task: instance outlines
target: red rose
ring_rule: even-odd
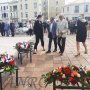
[[[62,76],[57,76],[57,80],[62,81]]]
[[[60,73],[62,72],[62,69],[60,68],[59,67],[57,71]]]
[[[69,82],[71,82],[71,84],[75,85],[77,82],[78,81],[74,78],[73,77],[69,77]]]
[[[71,71],[69,67],[65,67],[64,69],[64,73],[67,75],[70,75],[71,73]]]
[[[69,78],[70,83],[73,79],[73,77],[69,77]]]
[[[10,61],[9,62],[10,65],[14,65],[14,60],[12,60]]]

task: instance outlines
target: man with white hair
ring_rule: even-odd
[[[60,52],[60,55],[63,55],[65,47],[66,38],[66,34],[68,29],[68,23],[66,19],[64,19],[64,15],[62,14],[60,14],[59,17],[59,21],[57,25],[57,31],[58,41],[58,45],[60,50],[59,54]]]

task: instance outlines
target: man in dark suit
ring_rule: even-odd
[[[54,45],[55,47],[53,52],[56,52],[57,50],[57,38],[56,34],[57,26],[56,22],[55,22],[53,17],[51,17],[50,20],[51,23],[49,24],[48,31],[49,43],[48,47],[48,51],[45,53],[50,53],[51,51],[51,47],[52,39],[54,41]]]
[[[4,36],[5,36],[4,24],[5,23],[1,21],[0,23],[0,27],[1,35]]]
[[[34,33],[36,37],[36,41],[34,47],[34,54],[36,54],[37,48],[39,41],[40,40],[41,40],[41,44],[43,48],[43,51],[45,51],[44,46],[44,42],[43,35],[44,37],[43,32],[43,28],[42,19],[42,15],[38,15],[36,22],[35,20],[34,29]]]
[[[13,38],[15,34],[15,32],[14,34],[15,30],[15,24],[13,20],[10,24],[10,28],[12,36]]]

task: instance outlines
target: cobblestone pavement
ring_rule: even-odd
[[[88,66],[86,67],[90,69],[90,39],[87,39],[88,54],[84,54],[84,49],[81,43],[81,55],[78,57],[77,58],[73,56],[76,54],[76,46],[75,35],[68,35],[67,38],[66,43],[66,47],[65,52],[63,56],[60,56],[58,52],[59,52],[59,50],[55,53],[53,53],[53,52],[47,55],[47,54],[44,53],[47,51],[48,42],[48,39],[46,35],[45,38],[45,49],[47,50],[45,51],[42,51],[41,45],[39,43],[38,48],[38,53],[35,55],[33,55],[33,60],[32,58],[33,62],[31,63],[30,64],[28,58],[24,57],[23,60],[23,64],[19,66],[19,77],[22,77],[20,78],[19,79],[19,86],[17,87],[15,87],[14,82],[15,82],[13,79],[13,83],[14,84],[10,85],[11,80],[10,82],[8,79],[4,86],[4,90],[53,90],[52,87],[52,85],[50,85],[46,88],[44,88],[44,86],[43,82],[40,82],[40,79],[41,75],[49,71],[50,71],[55,68],[59,67],[61,65],[67,65],[69,63],[79,66],[79,65]],[[52,52],[54,48],[53,47],[53,42],[52,45]],[[29,40],[27,39],[25,39],[25,40]],[[28,78],[23,78],[26,77]],[[23,38],[24,40],[24,36]],[[22,40],[21,38],[20,40]],[[34,78],[31,78],[32,77]]]

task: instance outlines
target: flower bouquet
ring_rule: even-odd
[[[5,53],[7,54],[0,54],[0,69],[3,69],[5,73],[6,72],[12,72],[10,73],[14,72],[15,68],[15,62],[14,57],[9,55],[10,54]]]
[[[16,43],[15,49],[16,47],[17,51],[21,52],[20,51],[22,52],[23,51],[28,51],[30,47],[30,42],[20,42]]]
[[[45,86],[47,86],[49,84],[53,83],[54,81],[58,81],[66,85],[66,86],[70,85],[74,85],[78,84],[78,83],[82,85],[82,84],[86,86],[87,88],[89,86],[90,89],[90,71],[85,68],[87,67],[80,67],[82,66],[78,67],[74,65],[68,65],[66,66],[59,67],[56,69],[52,70],[52,71],[45,74],[43,74],[41,78],[44,79]]]

